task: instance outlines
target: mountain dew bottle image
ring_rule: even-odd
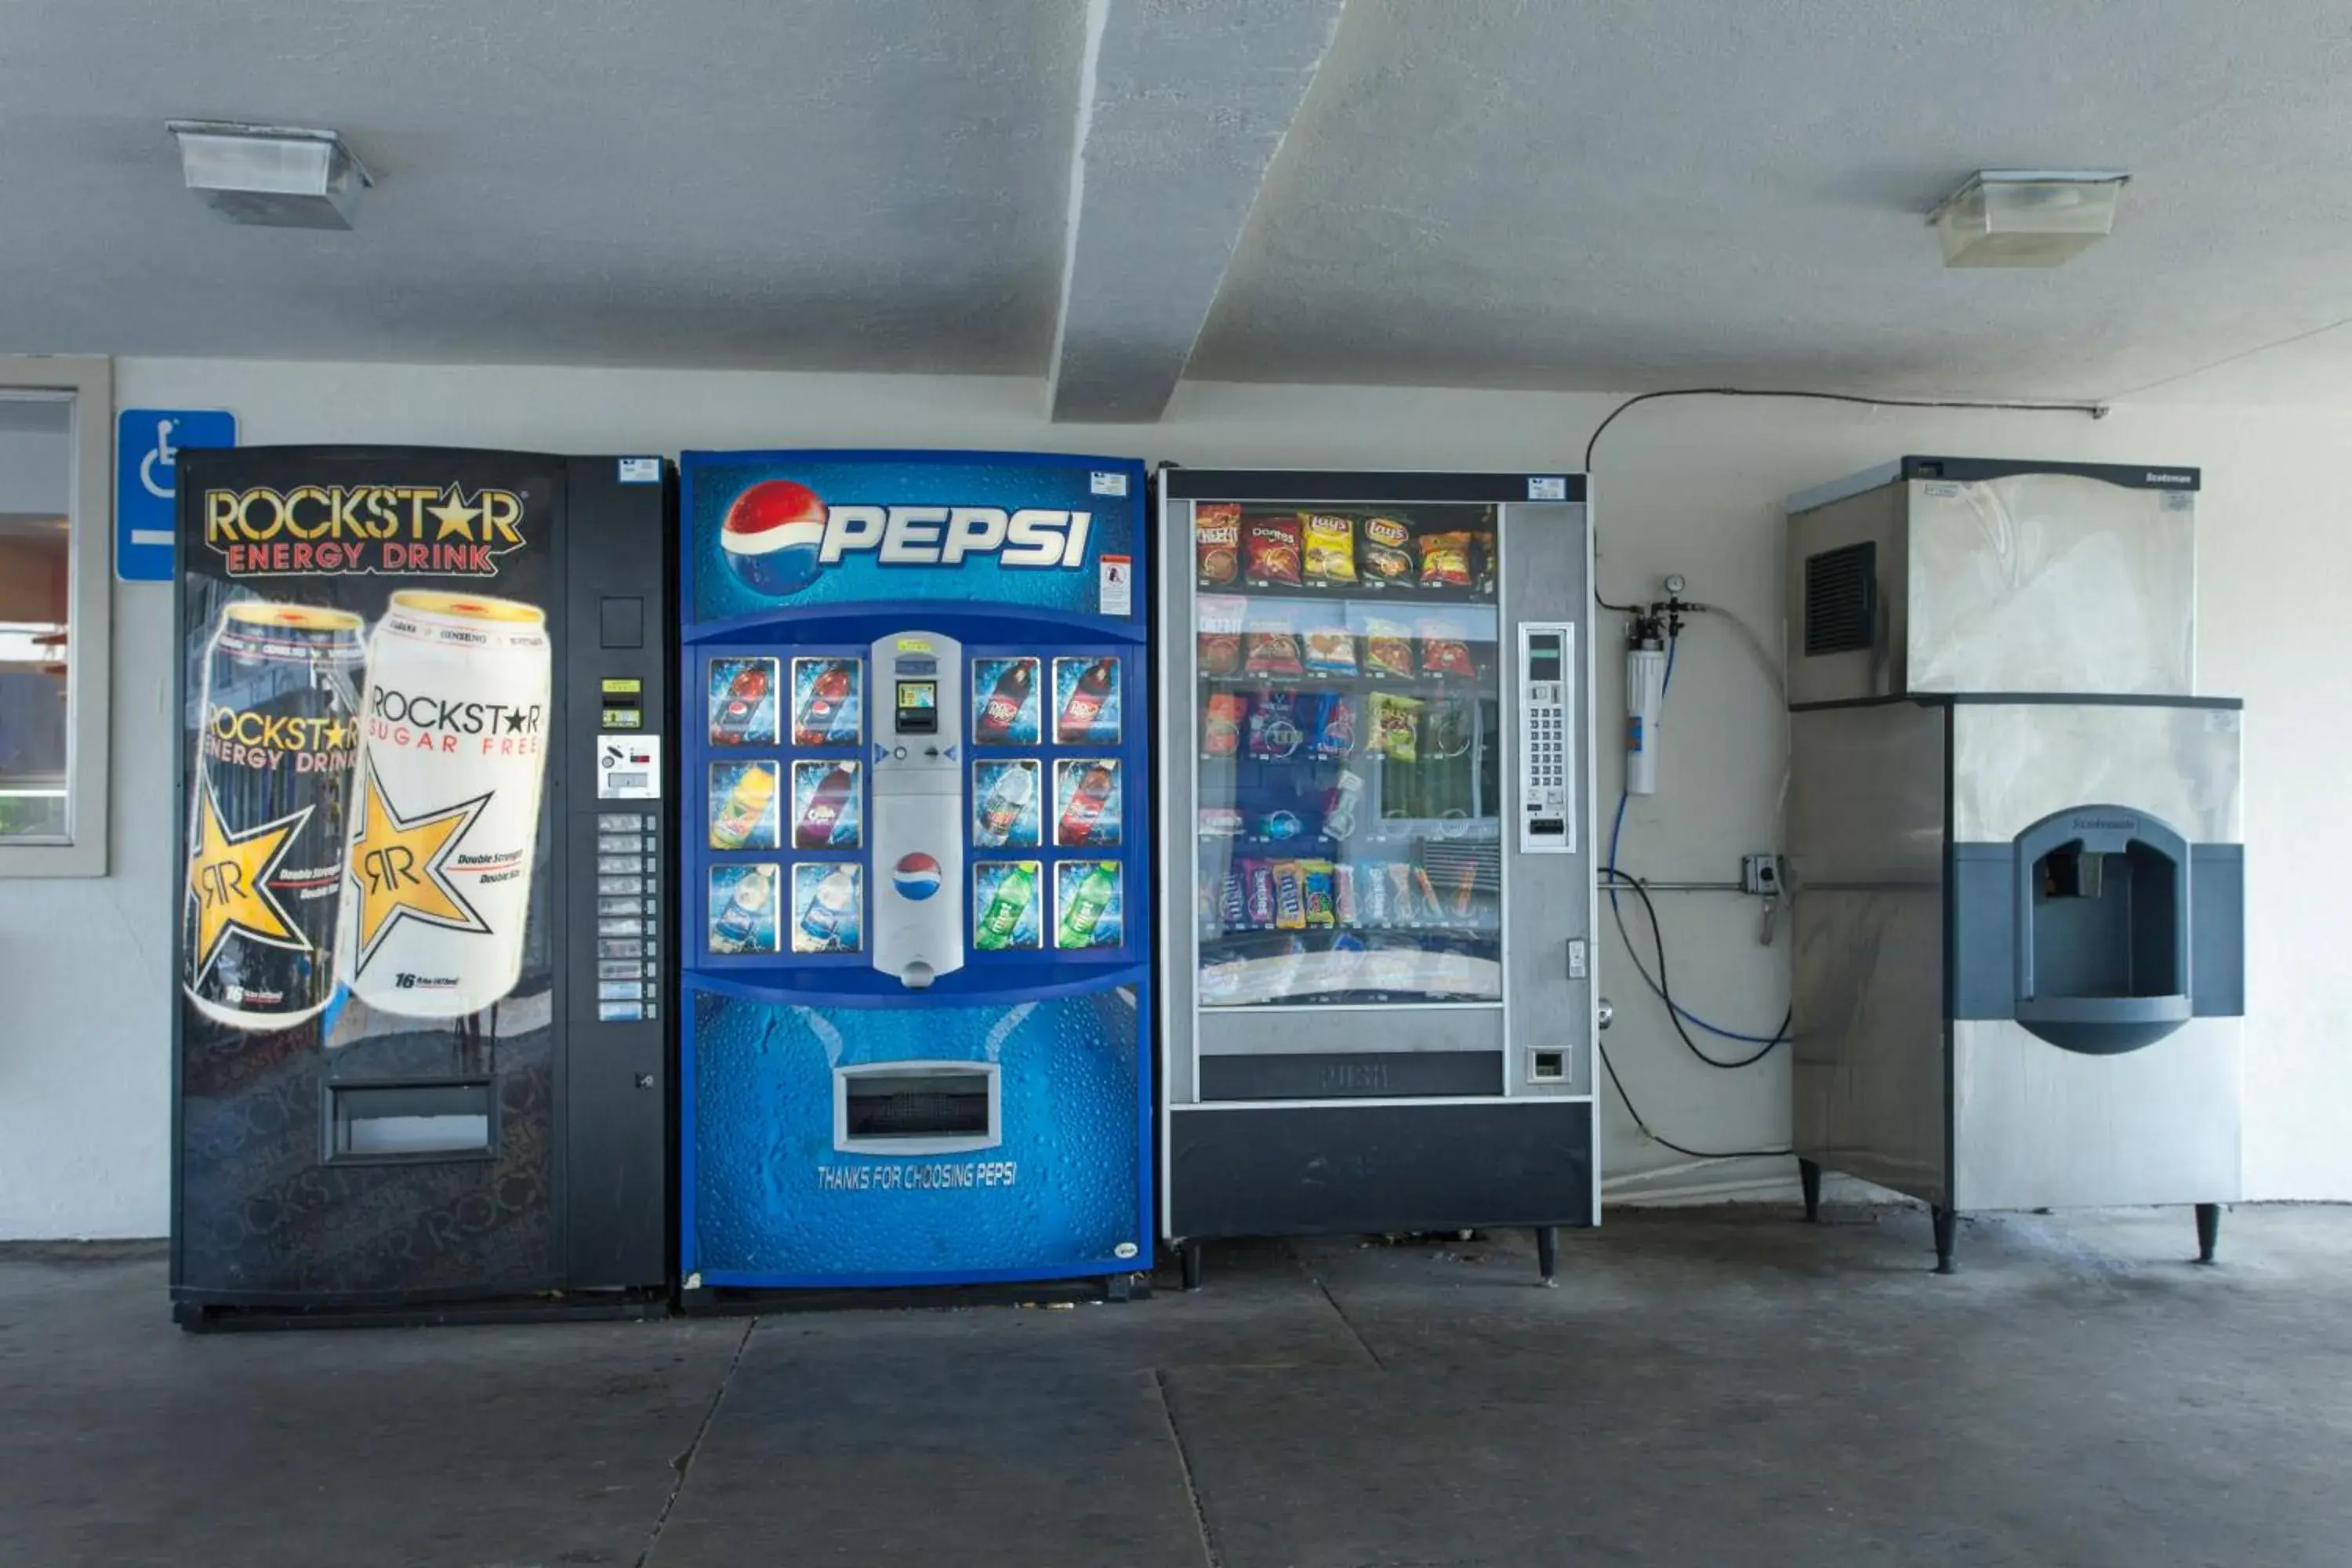
[[[1015,862],[1004,874],[976,928],[973,940],[978,950],[992,952],[1003,951],[1015,945],[1030,905],[1034,898],[1038,872],[1035,862]],[[1021,945],[1035,946],[1034,941]]]
[[[1100,921],[1118,889],[1118,870],[1115,862],[1097,862],[1091,865],[1064,896],[1055,939],[1055,946],[1066,950],[1097,946]],[[1101,932],[1103,946],[1116,943],[1116,928]]]

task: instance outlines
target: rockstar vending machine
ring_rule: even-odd
[[[689,1308],[722,1290],[1106,1279],[1113,1293],[1151,1264],[1150,1030],[1151,937],[1142,468],[1127,459],[985,452],[688,452],[681,460],[686,937],[681,1007],[681,1279]]]
[[[671,470],[659,458],[568,458],[487,451],[352,447],[189,451],[180,462],[178,827],[172,1299],[184,1326],[348,1314],[418,1320],[583,1310],[641,1315],[667,1295],[669,1068],[663,965],[668,863],[663,797]]]

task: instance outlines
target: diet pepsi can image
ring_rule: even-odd
[[[362,623],[359,616],[335,609],[255,600],[228,605],[206,645],[193,767],[183,915],[182,989],[205,1016],[246,1031],[288,1027],[320,1014],[333,994],[343,831],[358,742]]]
[[[520,979],[540,827],[551,697],[551,653],[543,610],[533,605],[463,592],[395,591],[369,643],[362,715],[361,769],[351,815],[338,958],[351,993],[373,1009],[403,1016],[453,1018],[504,998]]]

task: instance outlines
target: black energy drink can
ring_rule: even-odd
[[[320,1014],[332,995],[344,835],[359,734],[357,713],[364,624],[355,613],[305,605],[248,600],[226,605],[206,647],[195,750],[183,916],[184,991],[206,1017],[243,1030],[283,1029]]]

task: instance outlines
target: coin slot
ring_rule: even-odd
[[[835,1145],[839,1152],[892,1155],[943,1154],[988,1149],[1001,1142],[1001,1083],[996,1064],[960,1062],[899,1062],[842,1067],[835,1074]]]
[[[1531,1052],[1529,1076],[1531,1082],[1557,1082],[1567,1079],[1566,1052],[1555,1049],[1539,1049]]]
[[[496,1152],[497,1119],[492,1082],[487,1079],[452,1082],[326,1086],[326,1163],[336,1164],[407,1163],[492,1158]]]

